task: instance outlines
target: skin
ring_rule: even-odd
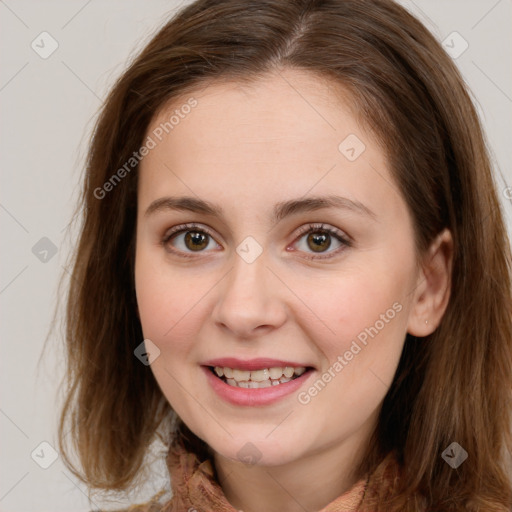
[[[354,470],[376,424],[379,409],[393,379],[407,332],[424,337],[435,330],[448,304],[452,246],[450,232],[442,232],[420,262],[414,249],[412,219],[390,172],[383,149],[357,120],[349,94],[308,72],[288,69],[269,74],[250,85],[233,82],[213,83],[193,94],[198,104],[140,163],[135,277],[138,305],[144,336],[158,347],[161,355],[150,366],[164,395],[189,428],[212,448],[222,490],[232,505],[245,511],[314,511],[322,508],[352,487],[357,480]],[[212,389],[199,365],[208,359],[231,356],[243,359],[266,357],[295,361],[316,367],[314,373],[299,391],[305,391],[349,349],[353,340],[397,303],[402,308],[308,404],[300,404],[295,392],[274,404],[256,407],[232,405],[222,400]],[[335,194],[364,204],[374,215],[331,207],[291,215],[272,225],[269,214],[277,203],[291,199]],[[145,215],[150,203],[165,196],[193,196],[222,206],[222,217],[169,209]],[[315,252],[297,229],[312,223],[324,223],[352,241],[346,247],[333,236],[324,252]],[[213,236],[202,251],[194,251],[185,242],[183,232],[165,244],[161,242],[171,227],[192,222],[211,230]],[[337,148],[349,134],[355,134],[367,147],[355,161],[349,161]],[[256,260],[248,264],[235,249],[249,235],[264,249]],[[188,95],[167,105],[151,122],[148,136],[192,95]],[[237,454],[249,441],[257,448],[260,457],[253,466],[242,463]]]

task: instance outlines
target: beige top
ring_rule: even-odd
[[[160,497],[165,494],[165,490],[153,497],[150,502],[140,505],[135,505],[117,512],[239,512],[227,500],[219,484],[216,479],[211,459],[200,462],[195,454],[187,451],[183,446],[174,444],[169,450],[167,458],[167,464],[171,480],[172,492],[172,498],[164,503],[159,502]],[[318,512],[355,512],[366,510],[364,504],[371,495],[379,494],[383,486],[388,487],[391,479],[395,478],[397,465],[394,458],[389,455],[378,467],[372,477],[368,476],[360,480],[349,490],[323,508]]]

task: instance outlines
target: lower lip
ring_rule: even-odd
[[[299,377],[285,383],[264,388],[254,388],[250,389],[231,386],[218,377],[213,374],[209,367],[201,366],[208,380],[214,391],[223,399],[231,404],[243,406],[259,406],[268,405],[274,403],[296,391],[301,387],[313,372],[313,370],[309,369]]]

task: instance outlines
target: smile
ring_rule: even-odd
[[[224,401],[237,406],[261,407],[270,405],[285,398],[299,391],[316,373],[313,367],[296,364],[292,366],[281,361],[264,359],[254,360],[250,362],[245,362],[231,358],[226,358],[221,360],[211,361],[201,366],[210,389],[220,398]],[[276,366],[281,362],[282,366]]]
[[[209,367],[211,371],[215,373],[218,377],[230,386],[251,389],[257,389],[280,385],[300,377],[306,370],[304,366],[298,367],[273,367],[250,371],[227,367],[214,366],[216,367]]]

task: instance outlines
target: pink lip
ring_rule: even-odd
[[[213,367],[217,366],[243,370],[256,370],[275,367],[307,367],[312,365],[310,365],[294,362],[265,358],[257,358],[245,361],[243,360],[231,357],[223,358],[213,359],[200,364],[205,366],[209,366]]]
[[[220,378],[213,374],[208,366],[222,366],[233,367],[226,364],[214,364],[216,365],[201,366],[209,383],[215,392],[224,400],[234,405],[243,406],[262,406],[271,404],[298,390],[315,371],[310,368],[299,377],[285,383],[265,388],[249,389],[232,386],[226,383]],[[274,360],[271,366],[281,366],[281,364],[276,365]],[[286,363],[287,366],[301,366]],[[239,366],[235,365],[235,368],[243,369]]]

